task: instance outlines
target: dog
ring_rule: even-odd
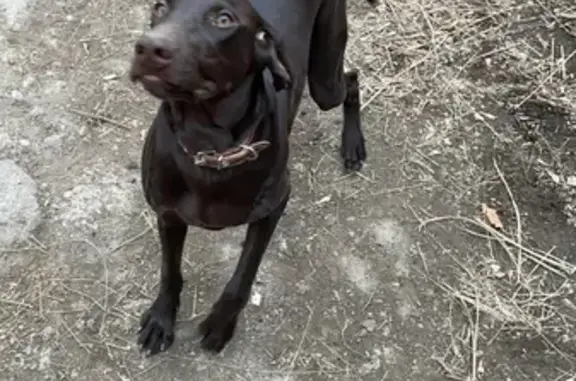
[[[366,159],[365,140],[361,126],[358,71],[344,71],[344,57],[348,36],[346,0],[156,0],[151,10],[150,28],[136,42],[130,70],[131,80],[141,84],[148,93],[161,101],[145,139],[141,161],[141,180],[146,201],[155,212],[162,253],[160,285],[157,297],[141,318],[138,345],[149,356],[164,351],[171,346],[175,338],[174,329],[183,283],[181,259],[188,226],[217,230],[247,224],[247,232],[235,271],[208,315],[199,325],[202,349],[219,353],[233,337],[239,315],[247,303],[262,258],[290,198],[290,179],[287,164],[289,157],[289,138],[307,80],[311,97],[321,110],[326,111],[341,105],[344,110],[340,152],[345,170],[359,171]]]

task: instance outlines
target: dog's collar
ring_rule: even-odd
[[[264,113],[258,115],[251,125],[238,145],[221,152],[215,150],[199,151],[195,153],[190,152],[186,145],[178,138],[178,143],[182,150],[194,160],[194,164],[200,167],[210,168],[218,170],[239,166],[245,163],[257,160],[261,151],[267,148],[272,144],[267,140],[262,140],[254,141],[258,129],[266,115],[270,112],[271,100],[269,97],[275,94],[270,94],[270,90],[265,78],[264,71],[260,79],[265,91],[264,99],[257,100],[264,103],[259,106],[264,106]],[[250,119],[254,116],[250,112],[244,119]]]
[[[194,154],[190,153],[183,143],[179,140],[179,144],[184,151],[193,158],[194,164],[201,167],[205,167],[220,170],[241,165],[241,164],[258,159],[260,152],[270,146],[270,142],[266,140],[263,140],[252,142],[256,128],[253,128],[250,134],[237,146],[229,149],[223,152],[218,152],[214,150],[204,151],[200,151]]]

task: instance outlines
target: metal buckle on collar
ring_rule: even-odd
[[[208,162],[207,161],[206,157],[210,155],[211,156],[217,154],[217,152],[212,150],[210,151],[200,151],[194,154],[193,156],[194,164],[197,165],[201,166],[206,164]]]
[[[198,152],[193,156],[194,164],[200,166],[206,164],[205,153],[206,152]]]
[[[248,161],[252,161],[256,160],[259,156],[259,155],[255,148],[249,145],[243,144],[239,146],[241,147],[239,148],[246,150],[249,154],[249,156],[245,159]]]

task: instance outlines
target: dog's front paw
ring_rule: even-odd
[[[346,170],[359,171],[362,167],[363,163],[366,159],[366,153],[365,140],[361,128],[345,128],[342,135],[341,150],[341,156],[344,163],[344,167]]]
[[[237,323],[237,316],[231,317],[214,311],[199,325],[199,330],[202,336],[201,345],[203,349],[216,353],[221,352],[229,341],[232,339]]]
[[[199,326],[199,331],[202,336],[201,345],[203,349],[216,353],[221,352],[227,344],[233,337],[237,323],[238,316],[242,310],[245,303],[243,298],[236,295],[224,293],[221,297],[219,301],[215,303],[210,314]]]
[[[141,348],[141,351],[150,356],[166,350],[173,344],[175,335],[174,334],[174,329],[175,317],[173,312],[167,308],[156,308],[153,306],[143,314],[141,319],[138,343]]]

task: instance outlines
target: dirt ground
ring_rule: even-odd
[[[576,8],[570,1],[478,0],[386,0],[374,11],[360,0],[350,1],[349,66],[361,68],[364,118],[370,158],[359,176],[343,176],[337,153],[342,112],[320,113],[306,96],[292,139],[293,197],[262,265],[252,303],[247,307],[234,340],[218,357],[200,351],[194,327],[215,300],[233,270],[245,228],[210,233],[193,229],[188,235],[184,268],[186,282],[176,341],[167,353],[144,360],[135,346],[139,317],[154,297],[158,281],[159,245],[139,183],[140,148],[157,102],[126,78],[134,40],[147,26],[148,5],[145,1],[83,0],[0,0],[0,71],[0,159],[14,159],[37,182],[41,222],[28,238],[0,251],[0,378],[4,380],[110,380],[311,381],[328,380],[402,381],[478,380],[501,381],[576,380],[576,139]]]

